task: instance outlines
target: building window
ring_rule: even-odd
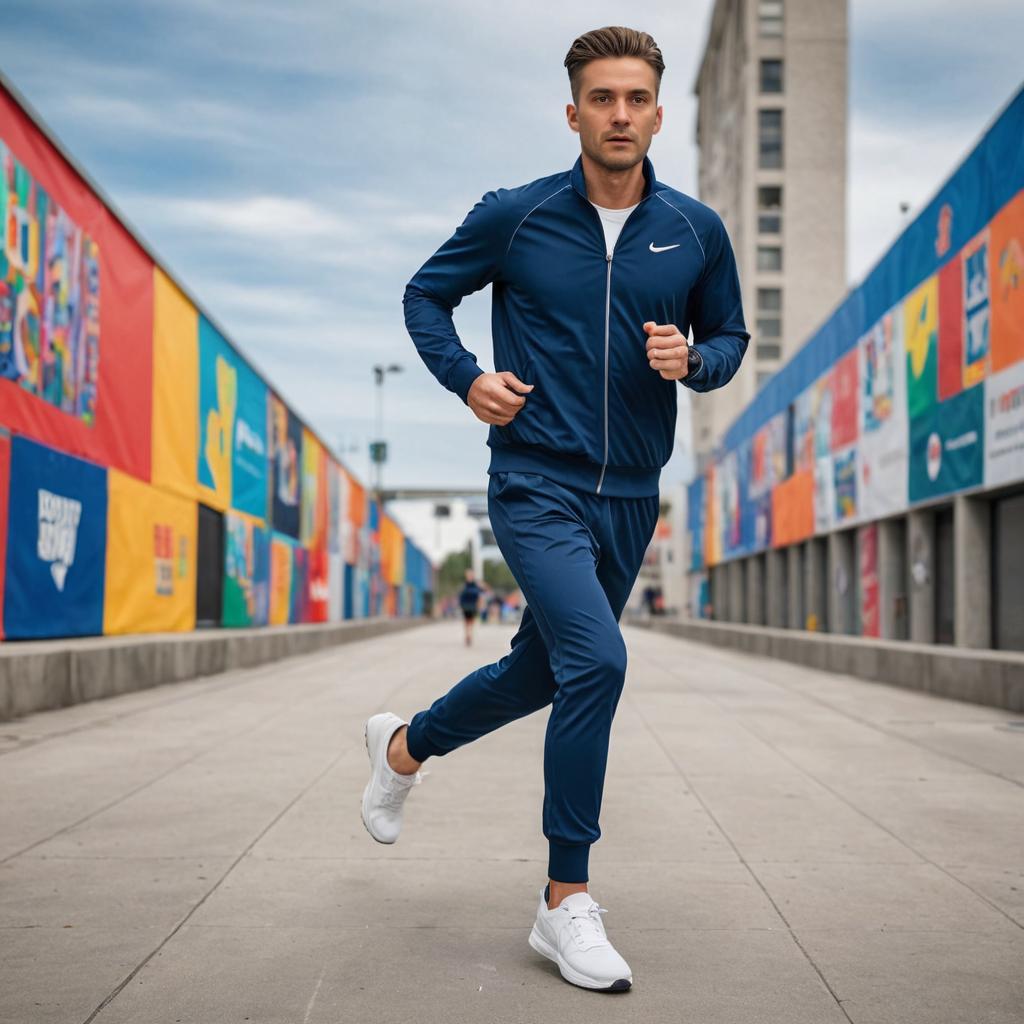
[[[758,391],[769,381],[774,374],[774,371],[766,370],[759,370],[756,374],[756,387]]]
[[[776,169],[783,167],[783,112],[779,109],[764,109],[758,111],[759,167],[765,169]]]
[[[776,313],[781,311],[782,305],[782,292],[780,288],[758,288],[757,293],[757,308],[759,312],[763,312]]]
[[[757,319],[757,331],[758,337],[765,339],[777,339],[781,338],[781,319],[777,316],[759,316]]]
[[[783,0],[759,0],[758,5],[759,35],[763,37],[778,37],[783,35]]]
[[[779,59],[761,59],[760,64],[760,93],[765,94],[783,92],[783,61]]]
[[[780,246],[757,246],[757,269],[763,271],[782,271],[782,250]]]
[[[781,357],[781,348],[780,344],[771,342],[762,342],[758,341],[756,345],[756,357],[759,361],[776,360]]]
[[[758,191],[758,229],[760,233],[769,234],[780,234],[782,229],[782,186],[759,186]]]

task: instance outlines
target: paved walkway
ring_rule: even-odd
[[[460,646],[461,624],[447,622],[257,670],[169,686],[0,725],[0,1020],[8,1024],[115,1022],[158,1024],[604,1021],[805,1024],[1015,1023],[1024,1019],[1024,727],[1009,713],[811,671],[636,630],[628,632],[629,675],[613,731],[600,840],[591,855],[592,886],[611,936],[634,969],[635,989],[624,995],[595,994],[568,986],[526,943],[547,861],[540,829],[543,712],[426,766],[429,773],[409,798],[405,832],[394,848],[375,845],[360,823],[358,804],[367,771],[361,724],[368,714],[390,707],[407,718],[476,664],[505,651],[511,630],[484,626],[475,649]]]

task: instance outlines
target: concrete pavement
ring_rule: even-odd
[[[633,992],[609,996],[569,987],[526,943],[547,858],[540,825],[544,712],[425,766],[426,778],[409,796],[404,834],[393,848],[374,844],[360,822],[358,804],[367,773],[361,723],[385,707],[408,717],[476,665],[507,650],[510,628],[484,626],[473,650],[460,646],[461,623],[451,622],[360,642],[288,662],[147,690],[5,723],[0,734],[0,1022],[167,1022],[499,1022],[590,1021],[917,1024],[1021,1022],[1024,1014],[1024,728],[1014,714],[629,629],[628,681],[614,725],[600,841],[591,853],[592,893],[605,907],[608,932],[635,972]]]

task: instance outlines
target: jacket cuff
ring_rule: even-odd
[[[451,371],[448,378],[448,387],[458,395],[464,403],[468,404],[467,397],[471,386],[478,376],[482,375],[485,371],[472,359],[467,357],[461,360]]]
[[[687,374],[687,376],[681,379],[681,383],[687,386],[699,385],[706,382],[708,374],[707,365],[705,359],[695,344],[692,349],[700,359],[700,364],[696,371]]]

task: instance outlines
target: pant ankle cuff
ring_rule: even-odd
[[[590,845],[564,845],[549,840],[549,856],[548,877],[556,881],[571,883],[585,883],[589,881],[588,868]]]
[[[436,749],[429,741],[424,734],[425,712],[419,712],[408,722],[406,736],[406,746],[411,759],[422,763],[430,756],[442,756],[446,751]]]

